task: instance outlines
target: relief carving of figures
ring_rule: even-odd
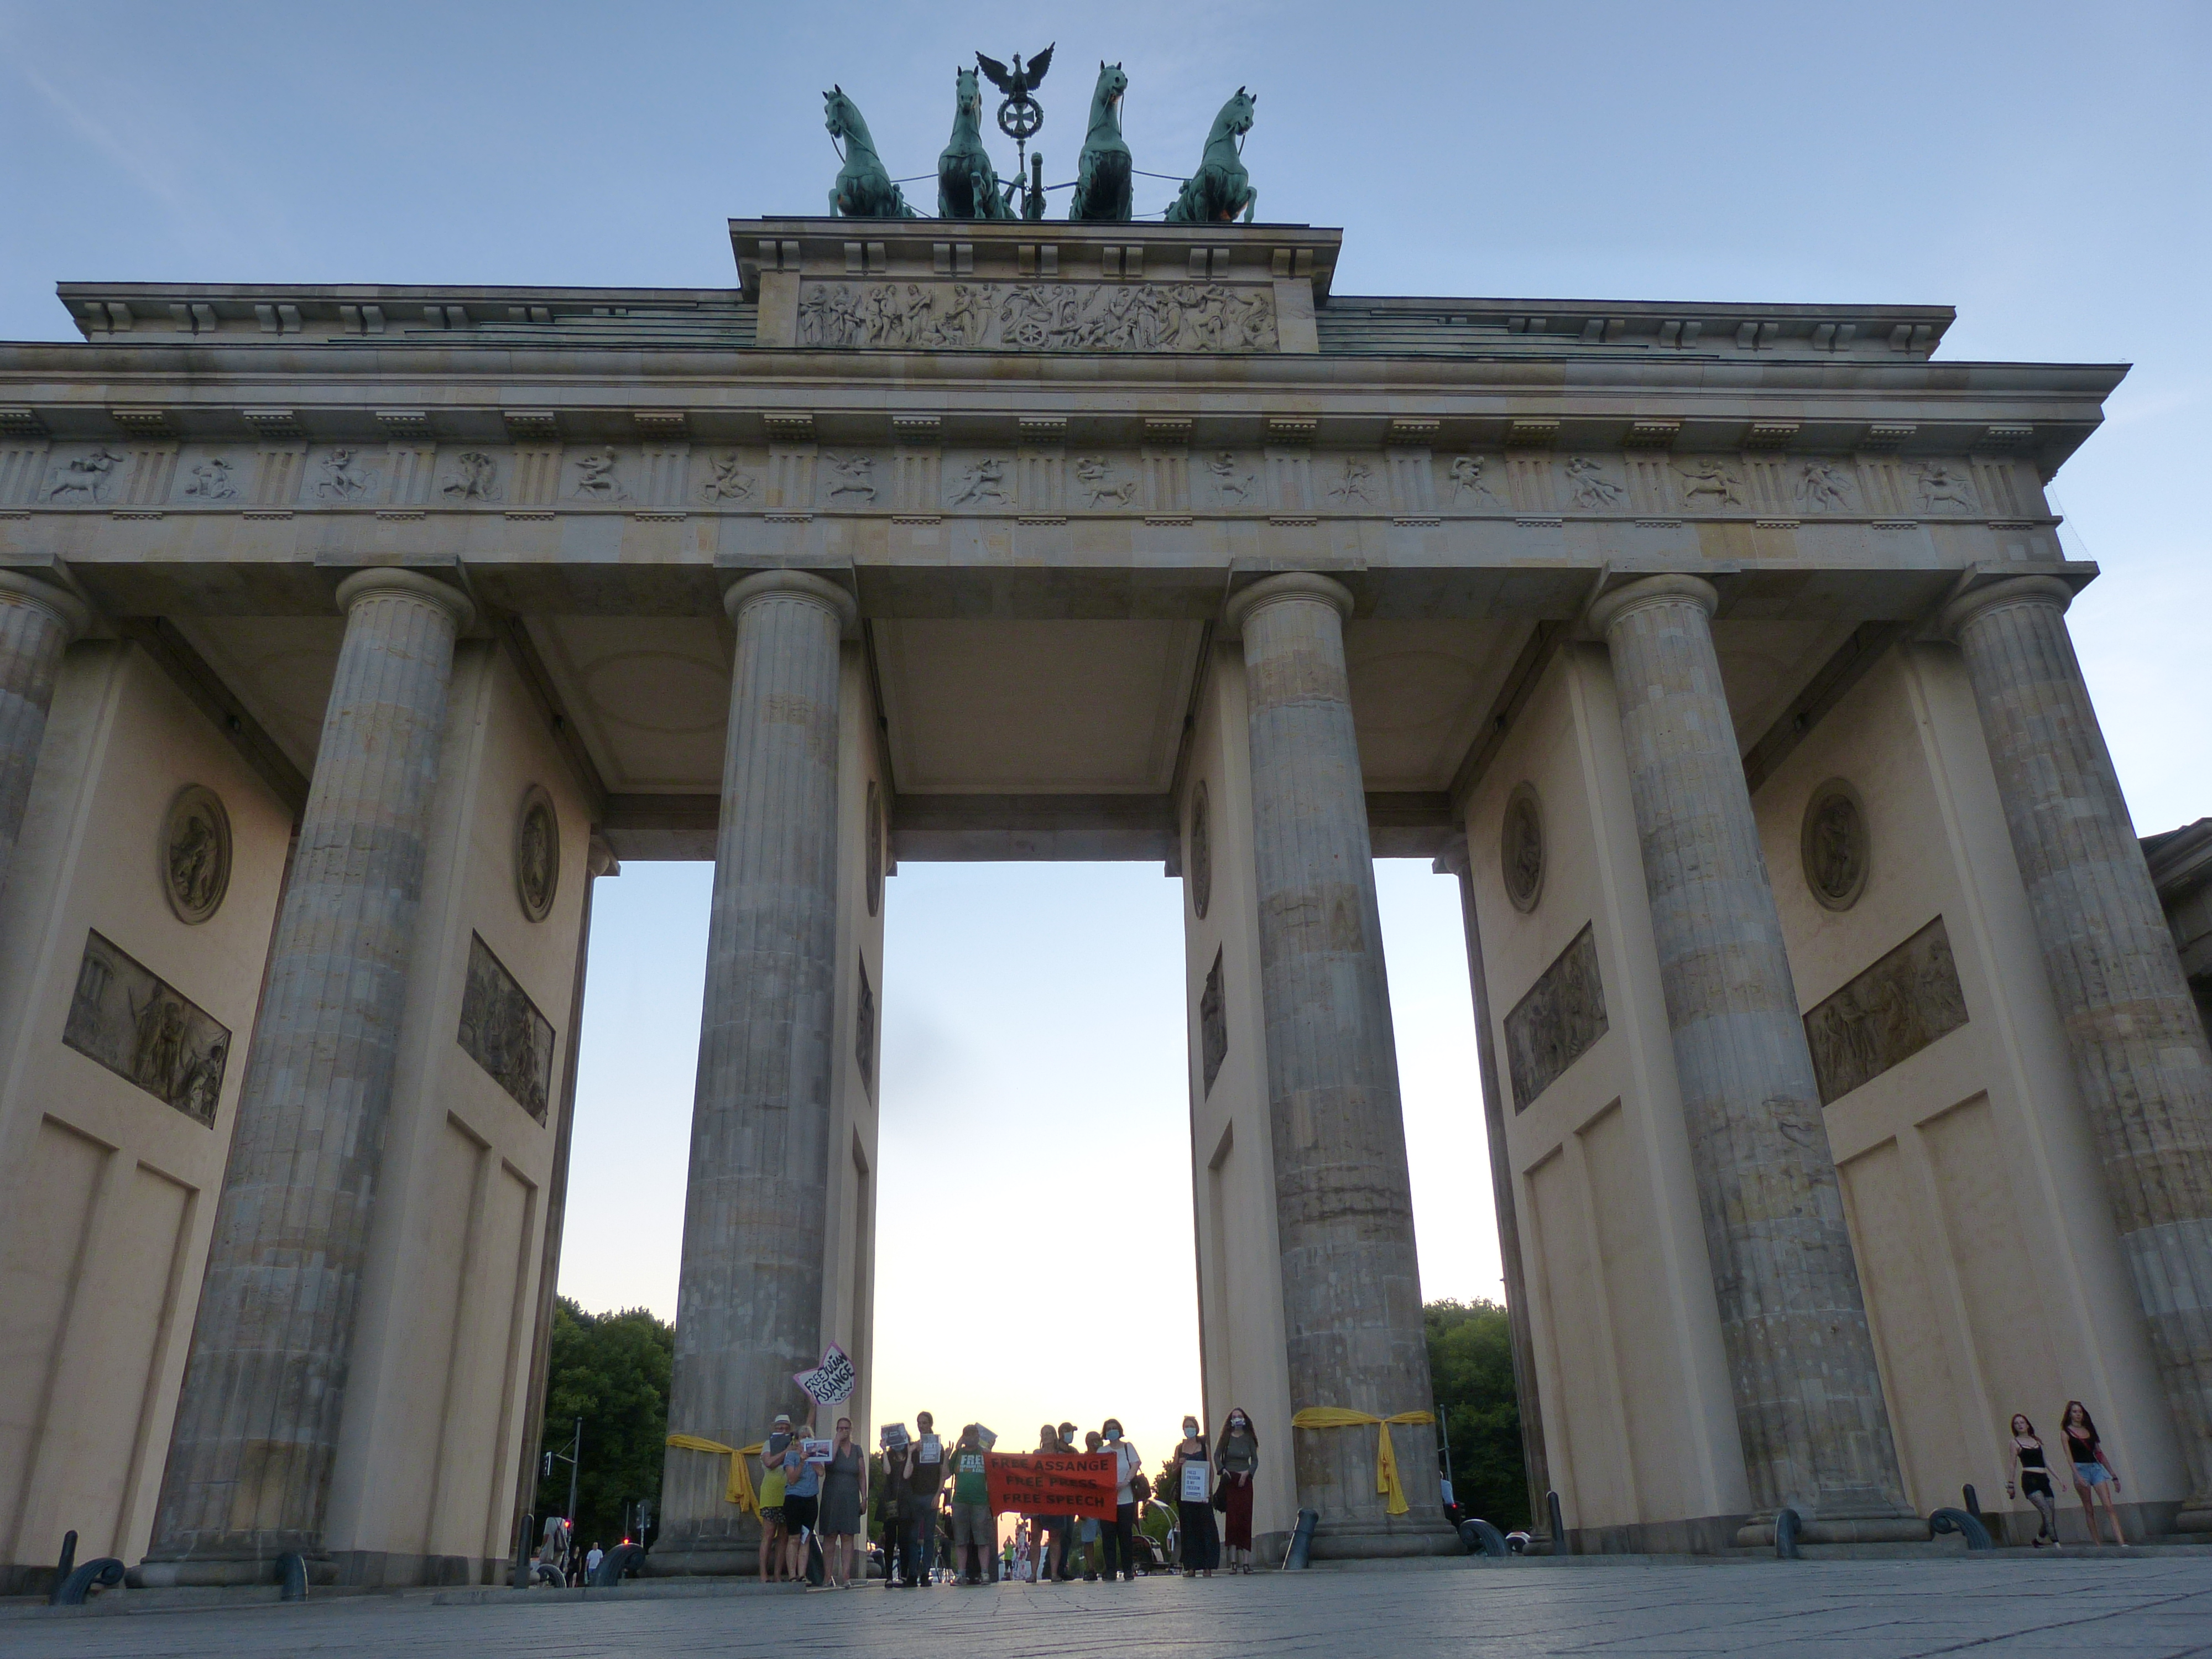
[[[1853,483],[1850,473],[1832,462],[1814,459],[1802,465],[1795,490],[1799,502],[1811,510],[1823,513],[1848,511],[1850,507],[1849,492]]]
[[[1375,504],[1370,487],[1373,482],[1373,469],[1369,461],[1353,456],[1346,459],[1340,481],[1329,489],[1328,496],[1349,507],[1355,501],[1361,501],[1371,506]]]
[[[1816,899],[1826,908],[1841,911],[1850,908],[1863,892],[1870,867],[1869,837],[1863,806],[1854,788],[1838,778],[1816,789],[1808,803],[1801,831],[1801,855],[1807,882]]]
[[[1577,510],[1597,511],[1616,507],[1623,498],[1623,489],[1607,477],[1597,461],[1587,456],[1575,456],[1566,463],[1565,472],[1572,489],[1572,504]]]
[[[185,487],[183,494],[205,501],[228,500],[236,495],[230,463],[220,458],[211,458],[193,465],[191,480]]]
[[[1807,1013],[1804,1022],[1823,1106],[1835,1102],[1967,1022],[1967,1012],[1942,917],[1934,921]]]
[[[1454,459],[1449,468],[1449,476],[1452,484],[1452,499],[1455,502],[1464,495],[1473,494],[1498,502],[1500,499],[1484,479],[1485,459],[1476,455],[1461,455]]]
[[[1209,458],[1205,464],[1219,499],[1224,505],[1232,499],[1240,504],[1249,504],[1256,485],[1255,475],[1243,469],[1233,452],[1222,451]]]
[[[457,1041],[502,1090],[541,1124],[545,1122],[550,1089],[553,1043],[553,1028],[480,937],[473,935]]]
[[[1516,1112],[1524,1110],[1609,1030],[1592,924],[1587,924],[1513,1009],[1505,1020],[1509,1064]]]
[[[751,497],[758,483],[755,476],[744,469],[740,455],[736,452],[730,452],[711,459],[711,476],[702,483],[702,493],[708,500],[743,501]]]
[[[59,466],[46,494],[50,501],[60,502],[73,497],[82,502],[96,504],[106,500],[106,492],[124,458],[100,447],[84,456],[75,457]]]
[[[169,904],[180,921],[195,925],[210,919],[226,895],[231,869],[232,835],[226,811],[218,795],[204,785],[188,785],[172,801],[162,828],[159,851]]]
[[[1241,352],[1274,350],[1279,343],[1272,289],[1216,284],[877,283],[814,283],[803,290],[798,312],[802,345],[847,349],[975,349]]]
[[[374,471],[356,470],[357,452],[349,447],[333,448],[319,465],[324,476],[316,483],[316,495],[324,500],[354,501],[368,495],[380,476]]]
[[[1678,470],[1685,507],[1696,507],[1703,499],[1710,499],[1719,506],[1742,507],[1741,478],[1722,461],[1710,457],[1685,462]]]
[[[213,1125],[226,1066],[230,1031],[95,931],[88,935],[62,1041],[76,1050],[204,1125]]]
[[[841,456],[824,452],[822,458],[834,477],[828,491],[828,497],[833,502],[842,496],[858,496],[872,503],[876,496],[876,488],[872,479],[872,457],[864,454]]]
[[[574,464],[576,474],[572,493],[577,498],[588,501],[618,501],[629,499],[629,492],[617,476],[620,458],[613,446],[603,446],[598,452],[580,456]]]
[[[1939,506],[1952,506],[1967,513],[1977,510],[1970,479],[1964,472],[1940,462],[1920,467],[1917,473],[1923,505],[1930,510]]]
[[[480,451],[464,452],[454,457],[453,470],[441,486],[441,493],[450,498],[463,501],[476,500],[489,501],[500,500],[496,464],[492,455]]]
[[[1116,477],[1113,467],[1104,457],[1093,455],[1079,458],[1073,468],[1080,486],[1087,493],[1090,506],[1095,507],[1109,503],[1127,507],[1133,502],[1138,482],[1133,477]]]
[[[1006,487],[1006,463],[1002,459],[986,457],[964,468],[962,477],[962,488],[951,499],[951,505],[957,506],[991,501],[1003,506],[1010,503]]]

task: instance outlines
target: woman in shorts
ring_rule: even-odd
[[[783,1575],[785,1535],[782,1509],[786,1482],[782,1459],[792,1438],[788,1415],[779,1413],[763,1448],[761,1486],[758,1498],[762,1534],[759,1558],[760,1580],[764,1585],[771,1581],[771,1562],[778,1579]]]
[[[2120,1484],[2105,1460],[2095,1425],[2081,1401],[2069,1401],[2062,1423],[2063,1436],[2073,1467],[2076,1490],[2087,1515],[2093,1544],[2103,1543],[2096,1511],[2097,1498],[2101,1496],[2114,1533],[2114,1543],[2124,1546],[2126,1541],[2114,1502]]]

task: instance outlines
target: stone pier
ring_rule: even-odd
[[[270,1578],[283,1553],[321,1557],[330,1486],[353,1346],[356,1306],[378,1191],[409,960],[423,876],[426,830],[437,773],[456,635],[472,617],[471,602],[447,585],[411,572],[376,569],[349,577],[337,591],[348,621],[269,967],[148,1559],[134,1576],[147,1584],[227,1583]]]
[[[2005,579],[1961,597],[1947,609],[1943,623],[1964,653],[2010,837],[2093,1134],[2119,1237],[2163,1380],[2190,1485],[2178,1523],[2185,1530],[2212,1531],[2212,1055],[2063,619],[2072,592],[2054,577]]]
[[[1241,631],[1249,689],[1253,829],[1270,1117],[1291,1407],[1339,1407],[1384,1418],[1434,1404],[1425,1344],[1399,1081],[1358,745],[1353,726],[1342,632],[1352,595],[1329,578],[1293,573],[1267,578],[1234,596],[1227,619]],[[1406,1424],[1390,1431],[1411,1511],[1391,1516],[1376,1490],[1375,1428],[1301,1430],[1296,1438],[1297,1498],[1324,1517],[1313,1545],[1316,1556],[1414,1553],[1458,1547],[1432,1502],[1436,1434],[1432,1426]]]
[[[1703,579],[1686,574],[1646,577],[1602,596],[1590,618],[1610,647],[1656,951],[1750,1492],[1760,1522],[1790,1505],[1809,1524],[1808,1535],[1836,1542],[1926,1536],[1906,1504],[1812,1061],[1710,629],[1717,593]]]
[[[4,889],[28,799],[64,651],[87,624],[88,611],[75,597],[48,583],[10,571],[0,570],[0,889]]]
[[[760,1437],[775,1412],[808,1407],[791,1377],[819,1358],[827,1246],[836,960],[840,639],[856,613],[850,596],[824,580],[799,571],[767,571],[738,582],[725,600],[737,629],[685,1216],[669,1430],[740,1446]],[[722,1459],[672,1448],[667,1455],[655,1571],[677,1573],[744,1571],[754,1560],[757,1523],[725,1503]]]

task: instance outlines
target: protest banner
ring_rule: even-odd
[[[831,1461],[834,1452],[834,1443],[828,1439],[803,1438],[801,1442],[803,1462],[826,1465]]]
[[[798,1386],[822,1407],[830,1407],[850,1398],[857,1381],[857,1370],[851,1358],[834,1342],[824,1352],[817,1368],[793,1375]]]
[[[880,1443],[885,1453],[903,1450],[909,1444],[909,1435],[903,1423],[890,1423],[884,1425],[879,1431]]]
[[[1197,1459],[1186,1459],[1181,1465],[1181,1483],[1180,1498],[1182,1502],[1201,1503],[1207,1501],[1210,1494],[1209,1478],[1211,1472],[1210,1467],[1206,1462]]]
[[[989,1505],[994,1512],[1018,1512],[1028,1515],[1074,1515],[1111,1520],[1116,1516],[1116,1459],[1112,1454],[988,1454],[986,1458]]]

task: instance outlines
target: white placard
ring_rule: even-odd
[[[1186,1459],[1181,1465],[1181,1499],[1185,1502],[1206,1502],[1208,1497],[1208,1467],[1205,1462],[1194,1459]]]

